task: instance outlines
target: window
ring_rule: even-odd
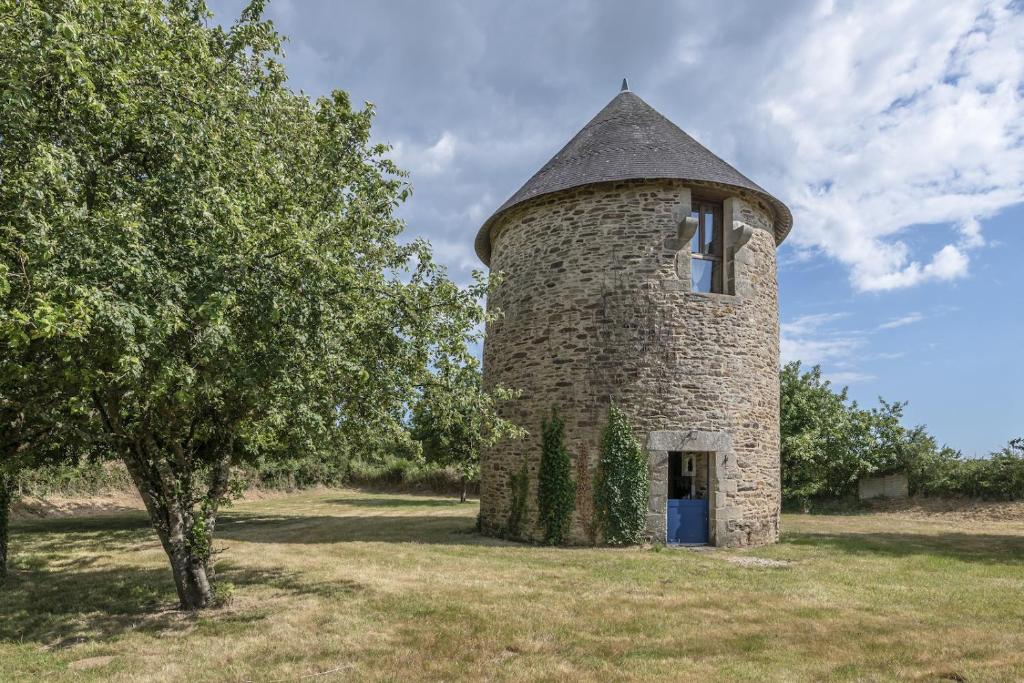
[[[700,452],[668,451],[668,468],[667,497],[671,500],[706,500],[708,493],[709,469],[709,454]]]
[[[693,237],[691,247],[691,273],[692,291],[710,293],[723,293],[723,233],[722,208],[720,204],[694,201],[691,215],[698,220],[698,228]]]

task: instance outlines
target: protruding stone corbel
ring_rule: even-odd
[[[666,240],[666,246],[673,251],[680,251],[686,247],[691,241],[698,227],[698,219],[690,215],[689,211],[679,207],[673,211],[673,220],[676,226],[677,232],[675,239],[670,238]]]
[[[741,221],[733,220],[732,227],[731,240],[726,243],[731,245],[737,253],[749,241],[753,234],[753,227]]]

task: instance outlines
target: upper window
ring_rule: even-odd
[[[719,293],[724,292],[723,279],[723,229],[721,204],[693,201],[691,215],[698,220],[698,228],[693,237],[691,248],[691,272],[692,290],[696,292]]]

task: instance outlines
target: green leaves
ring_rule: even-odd
[[[646,528],[646,514],[650,492],[648,463],[647,458],[625,415],[618,407],[613,405],[609,412],[608,424],[604,430],[595,505],[597,516],[605,541],[612,545],[628,545],[642,542]]]
[[[554,410],[551,419],[542,423],[542,444],[541,457],[538,475],[538,521],[543,531],[545,544],[558,545],[565,543],[568,534],[575,502],[575,488],[571,475],[571,460],[564,442],[564,423],[558,416]]]
[[[451,394],[431,398],[432,411],[467,435],[468,452],[507,429],[490,417],[490,398],[456,369],[475,367],[469,350],[484,317],[478,299],[489,287],[483,278],[466,290],[451,283],[424,243],[398,244],[404,227],[393,211],[410,193],[403,174],[386,158],[387,147],[371,142],[372,109],[355,110],[342,90],[314,101],[285,87],[280,37],[253,2],[233,27],[208,26],[203,2],[149,0],[89,0],[55,4],[46,0],[0,0],[0,15],[9,29],[0,33],[0,198],[0,403],[7,428],[44,394],[53,408],[37,412],[41,424],[70,411],[84,419],[81,432],[92,448],[117,452],[146,476],[179,482],[164,494],[178,505],[196,535],[207,533],[198,521],[212,491],[213,462],[355,451],[398,430],[425,386],[441,381]],[[457,409],[459,395],[470,401]]]

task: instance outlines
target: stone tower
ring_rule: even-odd
[[[484,382],[521,390],[519,398],[504,405],[502,414],[531,432],[523,441],[502,443],[483,454],[481,465],[481,525],[485,533],[506,533],[513,499],[512,477],[525,466],[530,484],[522,537],[540,539],[535,523],[541,423],[555,407],[565,422],[566,443],[574,461],[577,499],[569,541],[582,544],[593,542],[592,484],[600,454],[601,437],[612,401],[624,411],[649,456],[651,485],[647,532],[654,541],[743,546],[777,541],[780,504],[779,437],[779,335],[775,249],[791,229],[792,217],[786,206],[666,119],[628,89],[624,81],[622,91],[481,226],[475,244],[478,257],[503,279],[487,303],[503,315],[488,326],[484,347]]]

